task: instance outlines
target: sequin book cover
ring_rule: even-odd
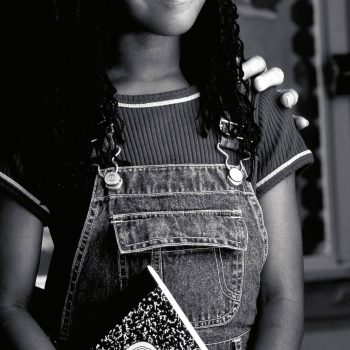
[[[207,348],[157,273],[151,266],[147,266],[140,275],[131,282],[124,294],[127,295],[125,302],[120,303],[122,310],[119,308],[115,324],[100,340],[93,350],[193,350],[207,350]]]

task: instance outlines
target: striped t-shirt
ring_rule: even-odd
[[[209,131],[207,138],[201,137],[199,133],[200,123],[198,116],[200,95],[194,86],[184,89],[166,93],[138,96],[116,95],[119,102],[121,118],[125,121],[124,133],[126,141],[122,148],[121,158],[127,160],[133,165],[172,164],[223,164],[225,160],[224,156],[217,150],[218,137],[214,131]],[[279,93],[273,89],[269,89],[259,95],[257,110],[261,132],[261,140],[258,147],[257,192],[258,198],[294,171],[300,172],[307,165],[313,161],[312,153],[306,146],[295,126],[291,111],[279,106]],[[232,161],[235,157],[234,151],[226,150]]]
[[[117,95],[120,111],[120,117],[125,121],[124,134],[125,142],[122,146],[120,158],[127,161],[132,165],[187,164],[224,164],[225,158],[217,149],[218,138],[215,132],[210,130],[207,137],[200,136],[199,103],[200,92],[194,86],[170,92],[136,96],[124,95]],[[293,172],[301,170],[313,161],[313,157],[296,128],[290,110],[279,106],[278,98],[279,94],[272,88],[260,94],[258,107],[259,126],[261,130],[261,139],[258,149],[258,164],[256,184],[257,197],[260,197],[275,185]],[[9,165],[1,161],[0,178],[0,185],[15,196],[35,214],[45,218],[49,211],[30,189],[34,188],[36,184],[30,183],[30,169],[24,169],[19,159]],[[235,151],[228,151],[233,160]]]

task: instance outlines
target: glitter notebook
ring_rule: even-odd
[[[123,311],[119,312],[119,318],[113,328],[108,331],[92,349],[97,350],[193,350],[207,350],[207,348],[159,276],[151,266],[147,266],[143,271],[129,286],[124,294],[128,296],[127,301],[123,305]]]

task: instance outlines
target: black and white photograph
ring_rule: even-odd
[[[350,343],[350,0],[37,0],[4,2],[3,84],[0,138],[0,350],[346,350]]]

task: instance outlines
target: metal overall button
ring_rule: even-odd
[[[104,180],[107,188],[112,189],[118,189],[122,186],[123,182],[123,181],[120,176],[116,171],[112,170],[113,171],[107,171],[104,175]]]
[[[236,165],[230,165],[228,162],[229,157],[227,153],[220,147],[220,141],[217,145],[217,148],[221,154],[222,153],[225,157],[225,165],[229,172],[228,171],[227,179],[230,184],[234,186],[238,186],[242,184],[243,180],[243,173],[241,169],[242,169],[242,164]]]
[[[229,171],[229,173],[227,177],[228,181],[234,186],[238,186],[242,184],[243,178],[243,174],[241,170],[237,167],[232,167]]]
[[[99,175],[104,179],[105,184],[108,189],[112,190],[116,190],[122,187],[123,181],[121,177],[118,173],[118,164],[116,159],[118,155],[119,155],[121,151],[121,147],[117,147],[117,151],[115,155],[112,159],[112,161],[115,167],[114,169],[101,169],[99,165],[95,164],[97,166]]]

